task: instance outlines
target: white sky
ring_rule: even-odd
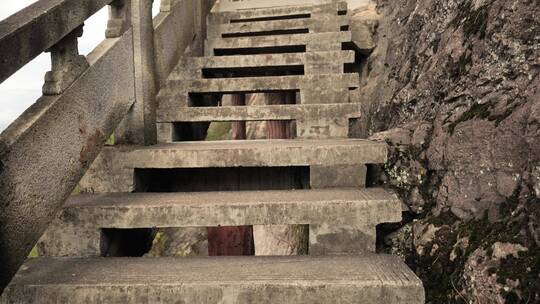
[[[0,132],[4,129],[41,96],[41,89],[43,84],[46,71],[50,70],[50,54],[44,53],[37,57],[8,79],[0,84]],[[89,53],[103,40],[108,16],[107,7],[105,7],[90,18],[85,23],[83,36],[79,40],[79,47],[80,53],[85,55]],[[0,0],[0,21],[6,18],[38,0]],[[159,12],[159,5],[160,1],[154,0],[154,15]]]

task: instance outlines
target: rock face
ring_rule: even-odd
[[[540,94],[539,90],[540,49],[540,3],[536,1],[475,0],[413,0],[395,1],[379,0],[377,9],[381,15],[375,39],[377,46],[362,67],[362,98],[370,115],[368,123],[356,132],[388,141],[393,146],[393,153],[378,180],[398,189],[407,205],[405,209],[416,222],[409,223],[387,236],[386,241],[390,251],[402,254],[424,281],[429,303],[531,303],[539,301],[540,233]],[[502,247],[509,249],[509,254],[496,256],[496,249]]]

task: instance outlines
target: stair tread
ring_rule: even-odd
[[[310,148],[333,147],[361,147],[359,146],[387,147],[384,142],[361,139],[346,138],[348,139],[320,139],[315,140],[293,139],[269,139],[247,140],[234,140],[212,141],[189,141],[169,143],[160,144],[148,146],[138,147],[137,150],[179,150],[183,151],[196,150],[219,149],[222,150],[245,149],[259,148],[266,149],[293,148]]]
[[[247,10],[224,11],[220,12],[213,11],[209,16],[209,20],[216,22],[221,19],[227,22],[231,19],[246,18],[260,18],[276,16],[283,16],[301,14],[309,14],[315,12],[327,11],[326,12],[345,10],[347,9],[347,1],[338,1],[336,2],[317,5],[309,4],[294,4],[287,6],[281,6],[265,8],[254,8]]]
[[[318,117],[322,118],[329,117],[334,120],[340,117],[347,119],[360,117],[361,109],[361,104],[357,103],[343,103],[341,104],[293,104],[271,105],[231,106],[201,107],[183,107],[177,111],[162,111],[158,110],[158,122],[195,122],[218,121],[248,121],[271,120],[292,120]]]
[[[161,144],[150,146],[118,146],[106,147],[102,153],[113,162],[117,162],[127,168],[194,168],[213,167],[272,166],[344,165],[382,163],[386,162],[387,152],[387,143],[360,139],[319,139],[315,140],[301,139],[273,139],[271,140],[248,140],[242,141],[234,140],[177,142]]]
[[[107,303],[124,299],[119,302],[167,302],[172,300],[189,303],[271,303],[283,303],[288,300],[295,303],[314,303],[310,301],[329,303],[333,300],[361,299],[365,303],[423,303],[424,298],[421,281],[414,274],[399,258],[387,255],[368,255],[363,257],[341,256],[319,257],[293,256],[287,257],[224,257],[202,258],[38,258],[27,261],[12,281],[3,296],[5,302],[12,300],[27,303],[45,303],[69,299],[69,303],[84,303],[92,298],[94,303],[103,300]]]
[[[354,51],[346,50],[342,51],[324,51],[305,53],[291,53],[252,55],[215,56],[199,57],[185,57],[181,59],[174,72],[177,73],[181,72],[185,69],[222,68],[254,67],[273,66],[304,65],[308,56],[320,56],[321,60],[332,58],[339,58],[345,62],[350,63],[354,62]]]
[[[142,283],[149,284],[166,284],[176,285],[194,283],[257,283],[262,281],[284,283],[290,280],[295,280],[315,284],[320,281],[355,284],[361,283],[378,284],[382,283],[400,285],[410,284],[414,285],[419,284],[418,279],[398,257],[387,255],[367,255],[359,257],[341,257],[337,256],[325,257],[280,256],[263,257],[175,258],[171,257],[151,258],[57,258],[47,257],[31,259],[25,264],[12,282],[12,286],[24,284],[41,285],[69,284],[76,285],[117,285]],[[377,270],[384,272],[383,276]]]
[[[253,92],[271,90],[290,90],[305,89],[314,87],[316,88],[323,84],[334,83],[339,88],[357,88],[359,84],[359,75],[355,73],[347,73],[343,74],[302,75],[284,76],[251,77],[231,78],[201,79],[192,79],[188,80],[171,77],[167,80],[167,88],[160,94],[167,94],[171,92],[177,92],[180,90],[184,90],[189,93],[249,92]]]
[[[323,19],[319,18],[290,19],[288,20],[274,20],[245,23],[239,23],[219,24],[213,25],[216,37],[220,34],[236,34],[249,33],[266,32],[300,29],[307,29],[313,26],[317,23],[324,22],[334,22],[339,26],[345,26],[349,24],[349,18],[346,16],[339,16],[337,15],[332,18],[327,17]]]
[[[102,228],[194,227],[250,225],[313,224],[326,223],[341,224],[374,225],[384,222],[399,222],[401,218],[401,202],[393,192],[379,188],[357,190],[345,189],[311,190],[230,191],[222,192],[145,193],[84,194],[73,196],[65,204],[63,218],[78,226]]]
[[[220,38],[212,38],[207,40],[207,44],[210,49],[229,49],[252,48],[272,47],[298,45],[305,45],[311,43],[322,43],[327,44],[348,42],[352,40],[351,32],[347,31],[342,31],[340,32],[316,33],[299,34],[277,35],[268,36],[248,37]]]

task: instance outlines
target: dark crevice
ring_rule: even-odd
[[[229,23],[243,23],[252,22],[269,21],[282,20],[301,19],[310,18],[312,14],[293,14],[295,15],[290,15],[270,16],[266,17],[248,18],[231,19]]]
[[[306,52],[306,45],[290,45],[288,46],[280,46],[262,47],[240,48],[218,48],[214,49],[214,56],[229,56],[240,55],[263,54],[271,54],[294,53],[302,53]]]
[[[215,168],[187,168],[165,169],[135,169],[136,183],[136,192],[189,192],[212,191],[241,191],[264,190],[281,190],[304,189],[309,188],[309,167],[305,166],[296,166],[292,167],[237,167]]]
[[[305,73],[303,65],[289,65],[285,66],[266,66],[254,67],[232,68],[208,68],[202,69],[203,78],[209,79],[212,78],[229,78],[252,77],[280,76],[297,75],[304,75]]]
[[[101,232],[100,249],[102,257],[141,257],[150,251],[155,235],[155,229],[151,228],[116,229],[114,228],[103,228]]]
[[[222,34],[222,38],[235,38],[248,37],[269,36],[280,35],[301,34],[305,34],[309,33],[309,29],[305,28],[303,29],[286,29],[280,30],[264,31],[248,32],[230,33],[226,33]]]

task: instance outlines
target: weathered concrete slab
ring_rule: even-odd
[[[193,105],[191,104],[189,93],[216,94],[223,93],[227,94],[236,93],[262,93],[275,91],[296,90],[300,91],[302,104],[319,104],[350,103],[351,101],[349,94],[350,90],[359,87],[359,75],[355,73],[349,73],[347,74],[335,74],[313,75],[256,77],[221,78],[207,79],[169,79],[166,86],[162,88],[158,96],[159,103],[158,112],[165,113],[178,111],[179,108]]]
[[[357,118],[361,116],[360,112],[361,108],[360,104],[356,103],[346,103],[342,104],[311,104],[307,105],[301,104],[267,105],[257,106],[231,106],[209,107],[185,107],[173,112],[167,112],[163,111],[158,113],[158,122],[198,122],[221,121],[225,122],[230,121],[256,121],[279,120],[314,120],[323,119],[329,117],[337,117],[346,119],[351,118]]]
[[[310,185],[312,189],[343,188],[364,188],[366,184],[367,167],[363,164],[359,164],[355,165],[326,165],[310,166]]]
[[[273,1],[271,7],[262,7],[253,9],[239,10],[219,11],[219,6],[215,6],[208,18],[208,23],[229,23],[231,20],[236,22],[243,21],[249,21],[249,19],[281,16],[300,15],[305,14],[335,12],[347,10],[347,1],[337,1],[331,0],[324,3],[292,3],[288,0],[278,0],[277,2]],[[239,5],[243,5],[245,3],[238,3]],[[261,0],[268,2],[268,0]]]
[[[102,146],[132,105],[135,98],[133,70],[133,39],[131,31],[127,31],[121,38],[107,39],[88,56],[90,66],[62,95],[41,98],[0,135],[0,217],[0,287],[8,282],[11,276],[24,261],[33,246],[60,210],[62,205],[99,152]]]
[[[341,32],[316,33],[302,34],[280,35],[269,36],[251,37],[225,38],[208,39],[206,45],[209,50],[224,49],[246,49],[276,47],[299,46],[303,46],[312,44],[323,43],[326,45],[338,44],[351,41],[352,37],[350,32],[345,31]]]
[[[181,108],[176,111],[158,111],[158,122],[199,122],[222,121],[258,121],[281,120],[296,120],[297,137],[302,138],[347,138],[349,129],[349,120],[355,118],[361,117],[360,109],[361,105],[356,103],[343,103],[341,104],[317,104],[303,105],[305,104],[283,105],[247,106],[243,107],[234,106],[214,107],[187,107]]]
[[[335,25],[334,31],[339,31],[342,26],[349,26],[349,20],[347,16],[344,16],[335,14],[328,16],[314,16],[309,18],[301,19],[272,20],[244,23],[217,24],[209,27],[208,37],[213,38],[221,38],[228,35],[233,34],[238,36],[259,33],[265,33],[272,34],[272,32],[279,33],[280,31],[295,30],[307,30],[311,33],[316,33],[320,27],[320,23],[331,23]]]
[[[204,79],[181,80],[169,79],[167,86],[169,90],[176,91],[183,91],[187,93],[234,93],[241,92],[246,93],[250,92],[254,93],[281,90],[299,90],[319,87],[330,84],[335,87],[350,89],[359,87],[359,75],[354,72],[349,74],[337,74],[286,76],[252,77],[228,78]]]
[[[72,31],[84,23],[84,21],[106,5],[112,2],[112,0],[42,0],[32,4],[15,14],[0,22],[0,83],[40,54],[51,47]]]
[[[387,145],[382,142],[375,142],[358,139],[341,139],[307,140],[295,139],[297,140],[254,140],[246,141],[182,142],[145,147],[123,146],[106,147],[94,163],[80,184],[82,192],[132,192],[134,188],[134,168],[201,168],[224,167],[249,167],[335,165],[382,163],[386,162],[387,152]]]
[[[328,61],[344,63],[353,63],[355,59],[354,51],[343,51],[330,51],[303,53],[266,54],[261,55],[221,56],[195,57],[186,57],[179,60],[178,63],[170,76],[171,79],[175,79],[179,74],[183,74],[187,70],[215,69],[236,68],[264,67],[283,66],[291,66],[304,65],[310,63],[323,63]]]
[[[424,304],[424,293],[422,283],[415,275],[399,258],[386,255],[369,255],[364,257],[235,257],[201,258],[101,258],[86,259],[41,258],[28,261],[3,296],[0,303],[68,303],[72,304],[93,303],[206,303],[210,304],[265,303],[329,303],[400,304]]]
[[[182,142],[144,147],[135,147],[124,155],[124,164],[130,164],[136,168],[190,168],[223,167],[256,166],[286,166],[319,165],[377,163],[385,163],[387,154],[387,147],[385,143],[358,139],[329,139],[327,140],[267,140],[196,142]]]
[[[381,223],[401,221],[401,202],[394,193],[383,189],[373,188],[372,189],[354,190],[331,189],[323,190],[269,191],[213,192],[179,193],[131,193],[87,194],[72,196],[65,205],[62,213],[40,240],[38,247],[42,254],[50,256],[100,256],[100,228],[155,228],[204,227],[254,225],[317,224],[328,224],[332,226],[344,226],[349,225],[366,227],[367,231],[375,231],[375,226]],[[373,232],[373,236],[354,246],[374,251],[375,241]]]

